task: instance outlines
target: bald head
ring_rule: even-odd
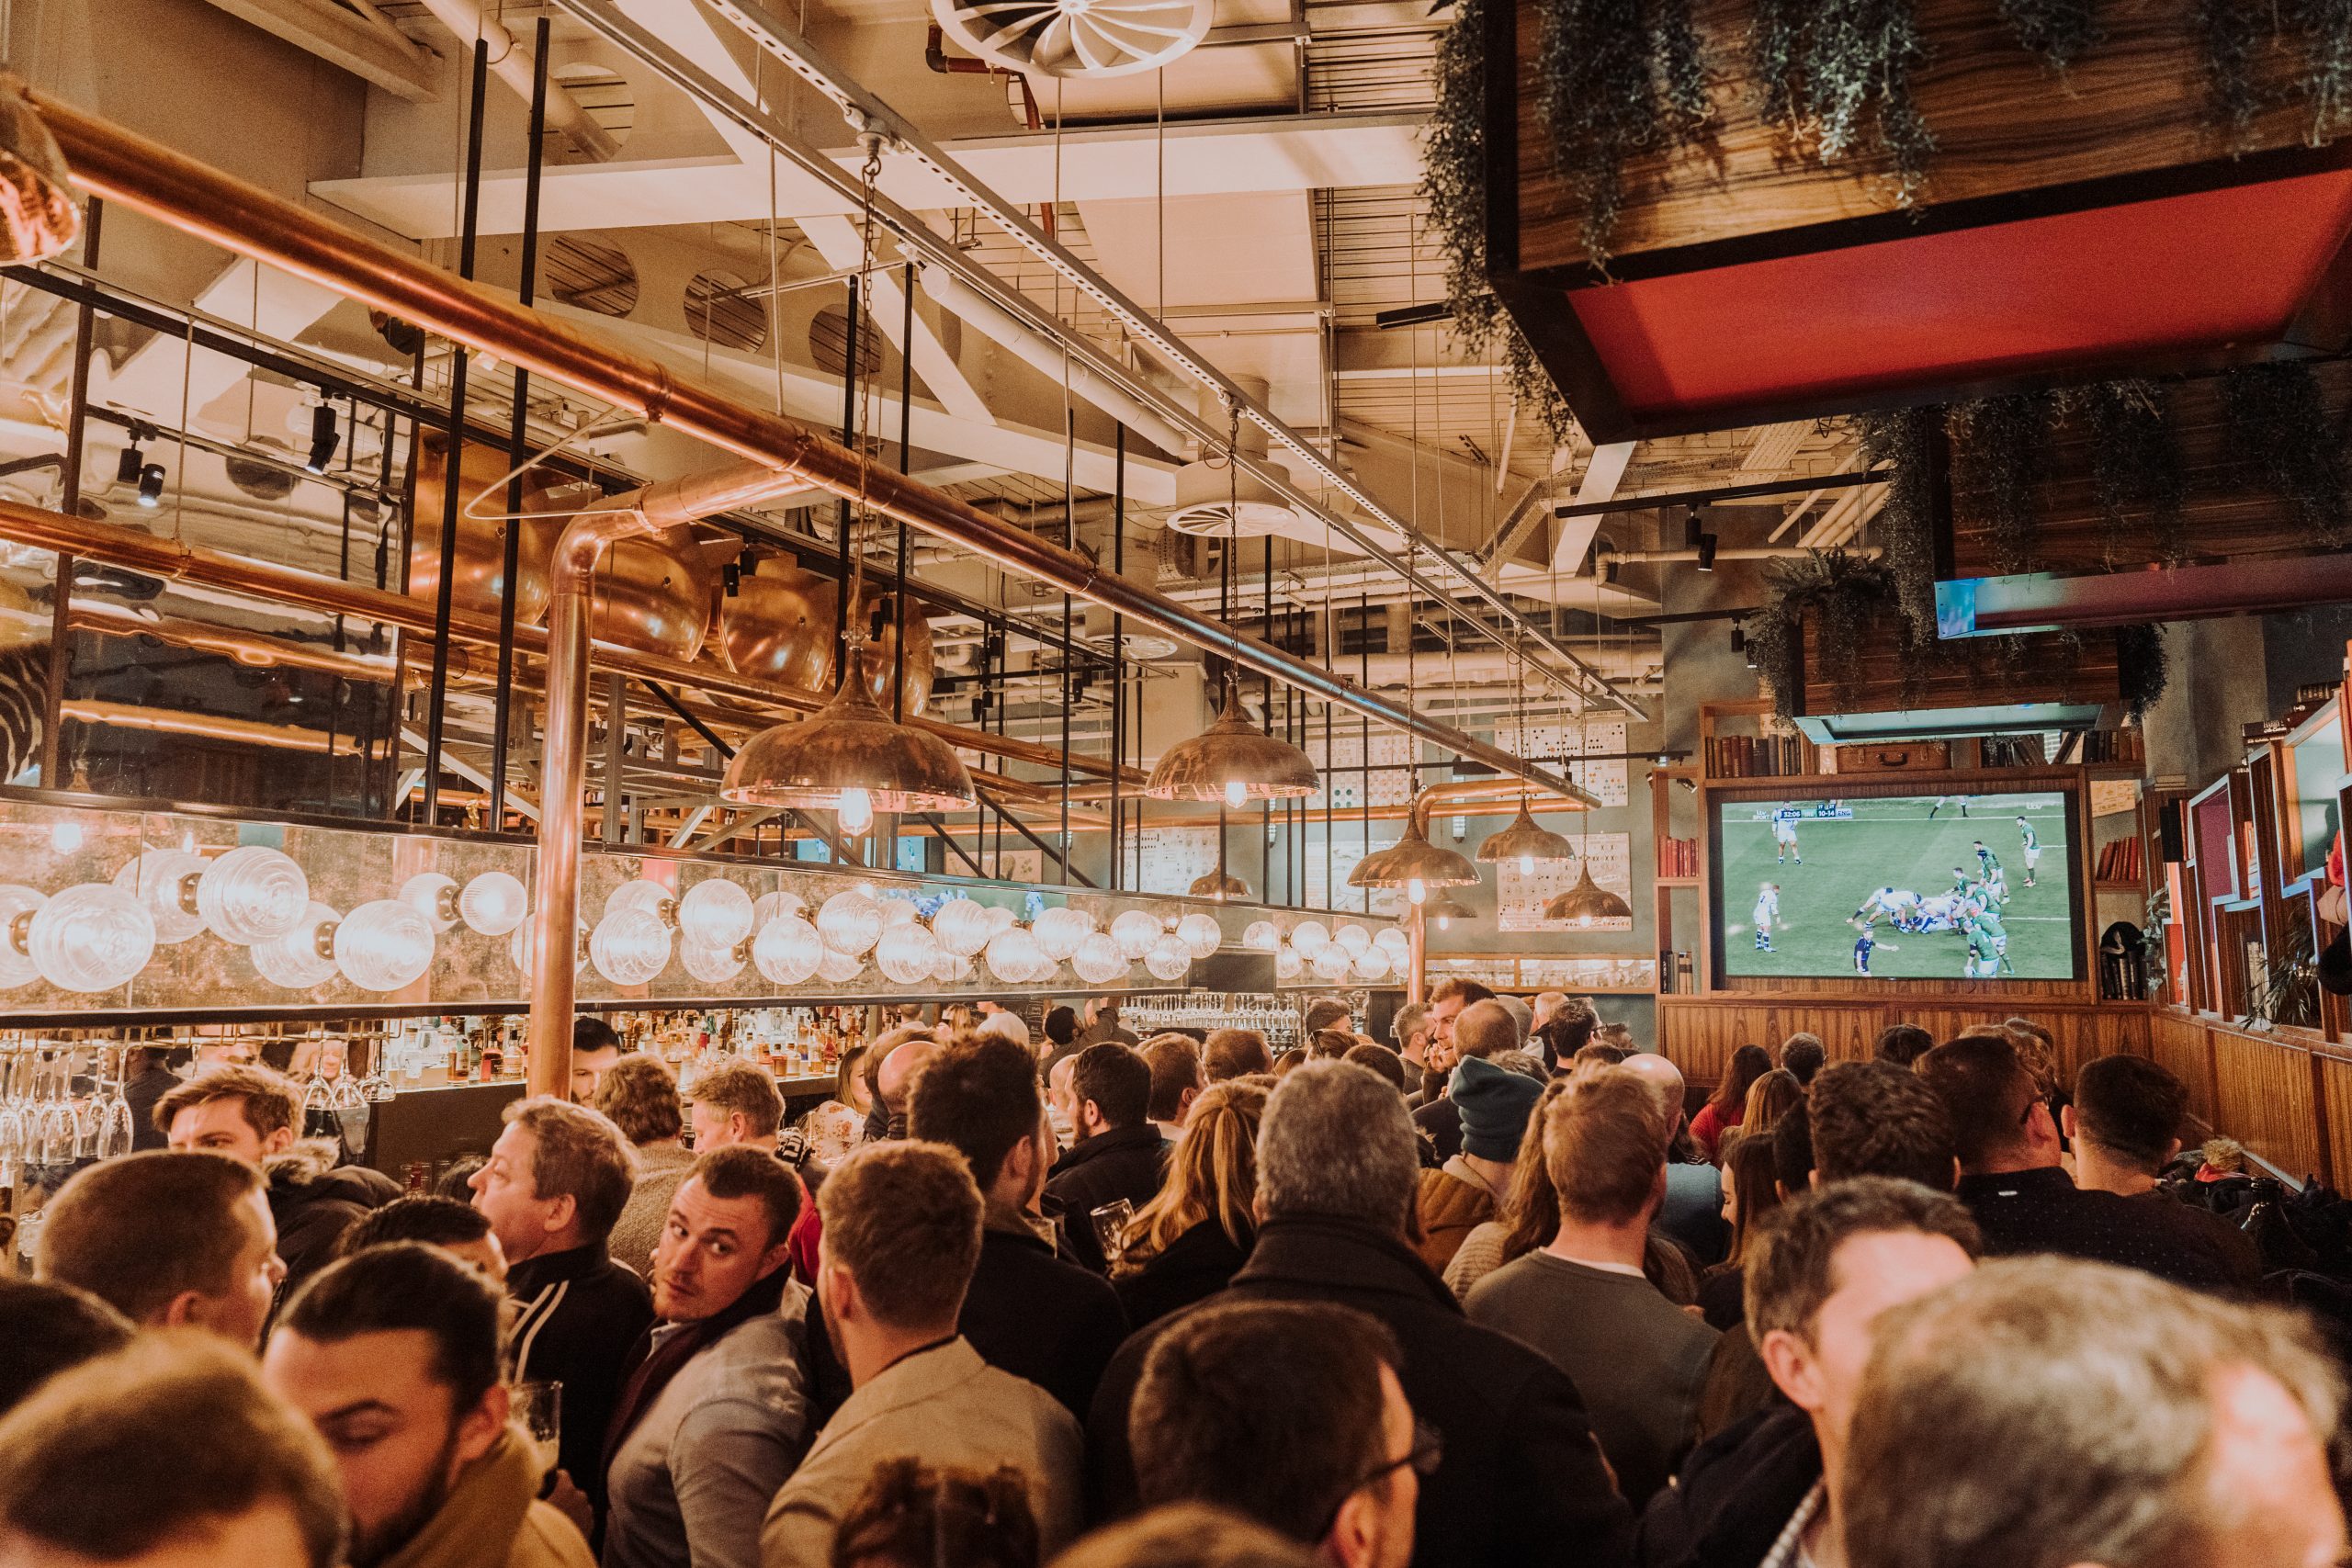
[[[914,1038],[893,1048],[882,1064],[876,1077],[876,1091],[886,1108],[893,1113],[905,1110],[909,1085],[915,1075],[942,1048],[935,1041]]]
[[[1668,1112],[1678,1127],[1684,1108],[1685,1082],[1678,1067],[1662,1054],[1644,1052],[1628,1055],[1620,1066],[1620,1070],[1636,1076],[1652,1087],[1668,1108]]]
[[[1464,1008],[1453,1022],[1454,1043],[1460,1055],[1485,1058],[1519,1048],[1522,1039],[1514,1015],[1498,1000],[1485,999]]]

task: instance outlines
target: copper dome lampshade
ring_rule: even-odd
[[[1632,909],[1625,900],[1593,882],[1588,860],[1580,868],[1579,879],[1574,886],[1550,899],[1543,909],[1546,920],[1565,920],[1575,926],[1587,927],[1605,919],[1631,919]]]
[[[1407,831],[1397,843],[1370,856],[1359,863],[1347,879],[1351,886],[1403,888],[1413,904],[1423,904],[1430,888],[1476,885],[1480,879],[1476,866],[1459,853],[1431,843],[1425,836],[1417,811],[1408,818]]]
[[[814,716],[765,729],[746,741],[729,764],[719,794],[735,804],[763,807],[815,807],[838,810],[845,831],[863,832],[876,812],[955,811],[969,807],[977,797],[967,770],[943,739],[925,730],[896,724],[873,700],[867,650],[857,646],[835,697]]]
[[[1250,888],[1246,883],[1220,868],[1195,880],[1188,889],[1190,896],[1225,901],[1246,899],[1250,895]]]
[[[1541,827],[1532,818],[1525,796],[1521,796],[1517,816],[1503,829],[1487,837],[1475,854],[1477,862],[1488,863],[1506,863],[1516,861],[1522,874],[1532,872],[1536,863],[1563,862],[1575,858],[1575,849],[1566,837]]]
[[[1441,889],[1421,906],[1422,919],[1434,923],[1440,931],[1449,930],[1452,922],[1457,919],[1465,921],[1476,918],[1475,912]]]
[[[1172,746],[1161,756],[1143,793],[1155,799],[1199,801],[1238,809],[1250,802],[1304,797],[1314,794],[1320,785],[1317,768],[1304,750],[1252,727],[1242,707],[1238,682],[1228,670],[1218,718],[1201,734]]]

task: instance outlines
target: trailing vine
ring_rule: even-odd
[[[2195,0],[2195,20],[2199,33],[2209,96],[2219,118],[2236,140],[2245,140],[2259,114],[2290,98],[2305,103],[2311,114],[2305,136],[2313,146],[2326,142],[2352,123],[2352,0],[2277,0],[2267,6],[2244,0]],[[2288,84],[2266,85],[2256,72],[2267,44],[2293,47],[2301,63],[2297,74]]]
[[[1762,85],[1765,116],[1800,135],[1809,127],[1824,161],[1872,152],[1885,154],[1894,165],[1898,201],[1909,207],[1922,195],[1935,140],[1911,95],[1911,73],[1928,61],[1930,51],[1917,22],[1913,0],[1756,0],[1750,35],[1750,66]]]
[[[1622,204],[1623,166],[1629,156],[1671,145],[1696,131],[1708,115],[1706,75],[1687,0],[1552,0],[1542,7],[1535,62],[1537,118],[1548,133],[1555,168],[1581,206],[1579,241],[1595,265],[1605,265]]]
[[[1861,648],[1872,625],[1886,615],[1899,614],[1894,577],[1882,561],[1835,550],[1772,560],[1766,569],[1767,604],[1747,622],[1747,639],[1760,675],[1771,690],[1777,713],[1783,718],[1794,716],[1803,676],[1803,626],[1808,611],[1816,619],[1818,649],[1835,662],[1827,672],[1839,704],[1849,705],[1860,700],[1861,667],[1851,655]]]
[[[1987,523],[1994,570],[2002,574],[2023,572],[2032,566],[2037,517],[2035,490],[2044,470],[2052,401],[2045,393],[2029,392],[1953,405],[1947,417],[1947,429],[1953,442],[1955,499],[1970,499]]]
[[[2132,524],[2131,508],[2146,507],[2149,533],[2160,559],[2171,565],[2186,558],[2188,553],[2183,513],[2187,491],[2179,450],[2168,423],[2170,394],[2163,384],[2134,378],[2093,384],[2060,394],[2061,410],[2086,423],[2094,495],[2106,526],[2103,551],[2110,565],[2123,547]]]
[[[2097,18],[2097,0],[1999,0],[1997,11],[2021,47],[2041,57],[2051,69],[2062,74],[2103,39]]]
[[[2352,498],[2347,498],[2347,470],[2342,452],[2343,435],[2329,416],[2320,385],[2307,363],[2289,362],[2248,366],[2227,372],[2221,384],[2224,413],[2250,479],[2291,503],[2309,539],[2327,548],[2342,546],[2352,528]]]
[[[2168,658],[2160,626],[2149,622],[2115,627],[2116,649],[2121,697],[2135,719],[2141,717],[2160,700],[2168,684]]]
[[[1893,466],[1885,500],[1877,519],[1883,547],[1883,558],[1894,586],[1895,606],[1902,618],[1902,643],[1907,667],[1917,669],[1936,635],[1935,568],[1931,446],[1942,411],[1933,408],[1915,408],[1859,417],[1860,453],[1865,468]]]

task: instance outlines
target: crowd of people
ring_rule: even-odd
[[[153,1146],[81,1170],[46,1206],[31,1280],[0,1282],[0,1563],[265,1568],[2327,1568],[2348,1550],[2335,1468],[2343,1375],[2313,1325],[2267,1297],[2260,1257],[2242,1233],[2158,1183],[2180,1145],[2187,1096],[2161,1065],[2129,1055],[2088,1060],[2066,1082],[2049,1036],[2021,1019],[1940,1041],[1899,1022],[1851,1061],[1806,1033],[1732,1052],[1703,1093],[1577,998],[1512,998],[1450,979],[1372,1040],[1341,999],[1311,1003],[1298,1047],[1276,1057],[1248,1030],[1134,1038],[1107,1004],[1048,1012],[1039,1036],[1006,1010],[893,1029],[843,1062],[833,1099],[795,1126],[770,1075],[748,1062],[701,1072],[686,1104],[668,1066],[582,1021],[571,1097],[518,1100],[487,1156],[438,1192],[416,1195],[305,1145],[287,1079],[233,1064],[152,1088]]]

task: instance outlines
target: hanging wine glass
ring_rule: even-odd
[[[102,1160],[130,1152],[135,1141],[135,1127],[131,1111],[123,1093],[130,1045],[119,1045],[112,1048],[101,1047],[99,1054],[102,1064],[111,1058],[113,1071],[103,1082],[99,1128],[95,1153]]]

